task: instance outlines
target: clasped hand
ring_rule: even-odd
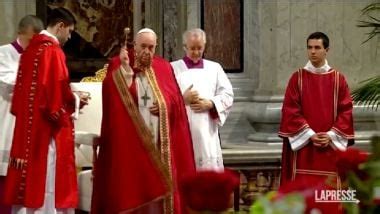
[[[327,147],[332,141],[330,137],[327,133],[323,132],[320,132],[315,134],[311,137],[311,141],[312,141],[314,146],[318,147],[323,148]]]
[[[89,104],[89,100],[91,99],[90,93],[85,91],[73,91],[79,98],[80,100],[79,107],[81,110],[84,106]]]
[[[192,91],[193,85],[190,86],[190,87],[186,89],[183,95],[184,100],[186,105],[190,105],[190,107],[194,112],[199,113],[207,111],[213,108],[213,104],[211,100],[206,99],[202,98],[199,97],[199,93],[197,91],[193,90]]]
[[[160,115],[159,114],[159,107],[157,101],[154,101],[153,104],[153,106],[149,107],[149,109],[150,113],[156,116]]]

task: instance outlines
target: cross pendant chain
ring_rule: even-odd
[[[140,76],[137,78],[139,79],[141,88],[145,91],[144,92],[143,96],[139,97],[143,100],[144,104],[144,107],[146,107],[148,102],[151,98],[148,94],[149,85],[147,77],[144,79],[146,79],[146,83],[144,86],[144,82],[142,77]]]

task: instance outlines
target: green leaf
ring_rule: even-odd
[[[368,107],[372,107],[372,109],[377,109],[380,103],[380,75],[379,75],[361,82],[360,86],[353,91],[352,93],[352,97],[354,101],[358,104],[362,104]]]
[[[380,3],[373,3],[369,5],[362,9],[362,13],[363,15],[367,14],[372,11],[376,11],[380,10]]]

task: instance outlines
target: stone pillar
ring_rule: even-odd
[[[132,5],[133,3],[133,28],[135,33],[137,33],[138,30],[142,29],[142,10],[142,5],[140,0],[133,0]]]
[[[170,0],[163,0],[163,7],[164,11],[163,18],[164,22],[163,23],[163,57],[172,62],[175,58],[176,52],[176,48],[181,45],[181,41],[179,36],[180,32],[180,25],[187,24],[180,21],[186,20],[179,16],[186,15],[181,12],[183,4],[181,3],[184,1]]]
[[[160,55],[162,55],[163,51],[163,30],[162,32],[163,24],[163,12],[162,1],[164,0],[145,0],[144,21],[144,22],[141,27],[148,27],[154,30],[156,33],[158,37],[158,46],[156,52]]]
[[[17,33],[18,23],[22,17],[29,14],[36,15],[36,0],[21,0],[13,1],[7,0],[5,1],[0,1],[0,11],[1,15],[0,24],[0,32],[2,32],[2,36],[0,38],[0,45],[6,44],[12,42],[16,37]]]

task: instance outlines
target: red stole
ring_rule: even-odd
[[[6,179],[5,200],[6,204],[17,204],[32,208],[38,208],[43,205],[45,194],[48,146],[53,137],[55,141],[57,156],[56,161],[55,204],[56,208],[73,208],[77,206],[78,196],[74,152],[73,122],[70,116],[74,110],[75,100],[70,88],[68,73],[65,63],[65,56],[58,43],[48,36],[40,34],[34,36],[28,47],[22,55],[20,61],[20,67],[17,78],[12,103],[12,113],[16,116],[16,121],[8,171]],[[48,119],[49,115],[56,113],[60,112],[60,116],[57,122],[53,122]]]
[[[183,102],[181,94],[175,80],[170,64],[161,58],[155,57],[152,65],[152,69],[147,76],[153,81],[152,89],[160,105],[159,125],[160,137],[159,148],[155,148],[150,134],[138,110],[133,94],[131,94],[134,90],[129,89],[121,75],[119,58],[117,56],[110,64],[107,75],[103,83],[103,115],[99,156],[95,166],[95,174],[92,203],[92,213],[113,213],[136,210],[156,200],[164,199],[163,211],[170,213],[181,213],[184,207],[177,188],[180,179],[187,173],[195,172],[195,168],[190,134]]]
[[[301,69],[294,73],[290,79],[285,95],[282,111],[282,119],[281,121],[279,135],[284,138],[281,182],[282,184],[288,181],[307,177],[307,179],[322,179],[327,176],[333,176],[338,185],[340,182],[336,172],[336,152],[330,147],[321,149],[313,146],[310,141],[306,146],[295,152],[291,150],[287,137],[295,135],[306,128],[310,128],[316,132],[326,132],[332,129],[349,140],[349,144],[352,144],[354,135],[352,113],[352,103],[351,98],[347,84],[343,75],[335,70],[331,70],[325,73],[318,74]]]

